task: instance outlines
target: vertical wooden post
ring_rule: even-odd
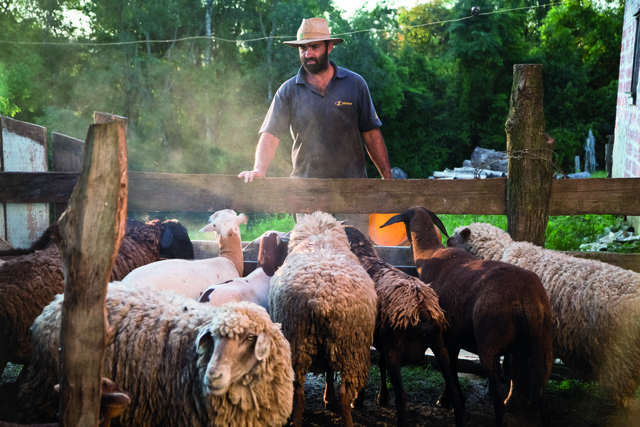
[[[507,151],[509,158],[506,203],[506,211],[508,219],[508,232],[515,241],[529,241],[540,246],[544,246],[546,228],[548,220],[548,211],[551,187],[553,177],[552,156],[554,142],[552,138],[545,134],[545,123],[543,107],[543,99],[544,91],[542,77],[542,64],[516,64],[514,68],[514,76],[510,101],[510,110],[506,121]]]
[[[106,288],[119,247],[123,238],[126,224],[128,185],[125,128],[125,123],[119,119],[109,123],[92,125],[87,135],[82,169],[66,210],[59,221],[62,239],[60,247],[65,269],[65,297],[62,308],[61,353],[61,378],[60,421],[67,426],[98,426],[99,412],[101,392],[101,377],[105,346],[111,336],[106,316],[105,303]]]

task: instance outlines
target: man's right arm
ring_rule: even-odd
[[[279,144],[279,138],[268,132],[263,132],[260,136],[256,149],[253,170],[249,171],[243,171],[237,176],[240,178],[244,178],[245,183],[253,181],[254,178],[265,178],[269,166],[275,156],[276,151]]]

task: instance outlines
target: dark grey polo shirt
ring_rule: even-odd
[[[287,81],[277,90],[259,133],[268,132],[281,139],[289,132],[293,139],[292,156],[293,170],[290,176],[321,178],[359,178],[366,177],[365,158],[361,133],[372,130],[381,126],[371,99],[368,87],[364,79],[358,74],[337,66],[334,62],[330,61],[335,71],[323,97],[305,78],[302,66],[297,75]]]

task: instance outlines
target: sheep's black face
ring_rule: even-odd
[[[454,247],[462,249],[469,251],[468,241],[471,235],[471,231],[469,228],[465,228],[455,233],[450,237],[448,238],[447,243],[447,247]]]

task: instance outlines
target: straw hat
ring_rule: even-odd
[[[282,42],[285,44],[292,47],[298,47],[298,46],[319,41],[332,41],[336,45],[345,41],[341,38],[332,38],[329,31],[328,22],[322,18],[311,18],[309,19],[303,19],[302,23],[297,32],[297,40]]]

